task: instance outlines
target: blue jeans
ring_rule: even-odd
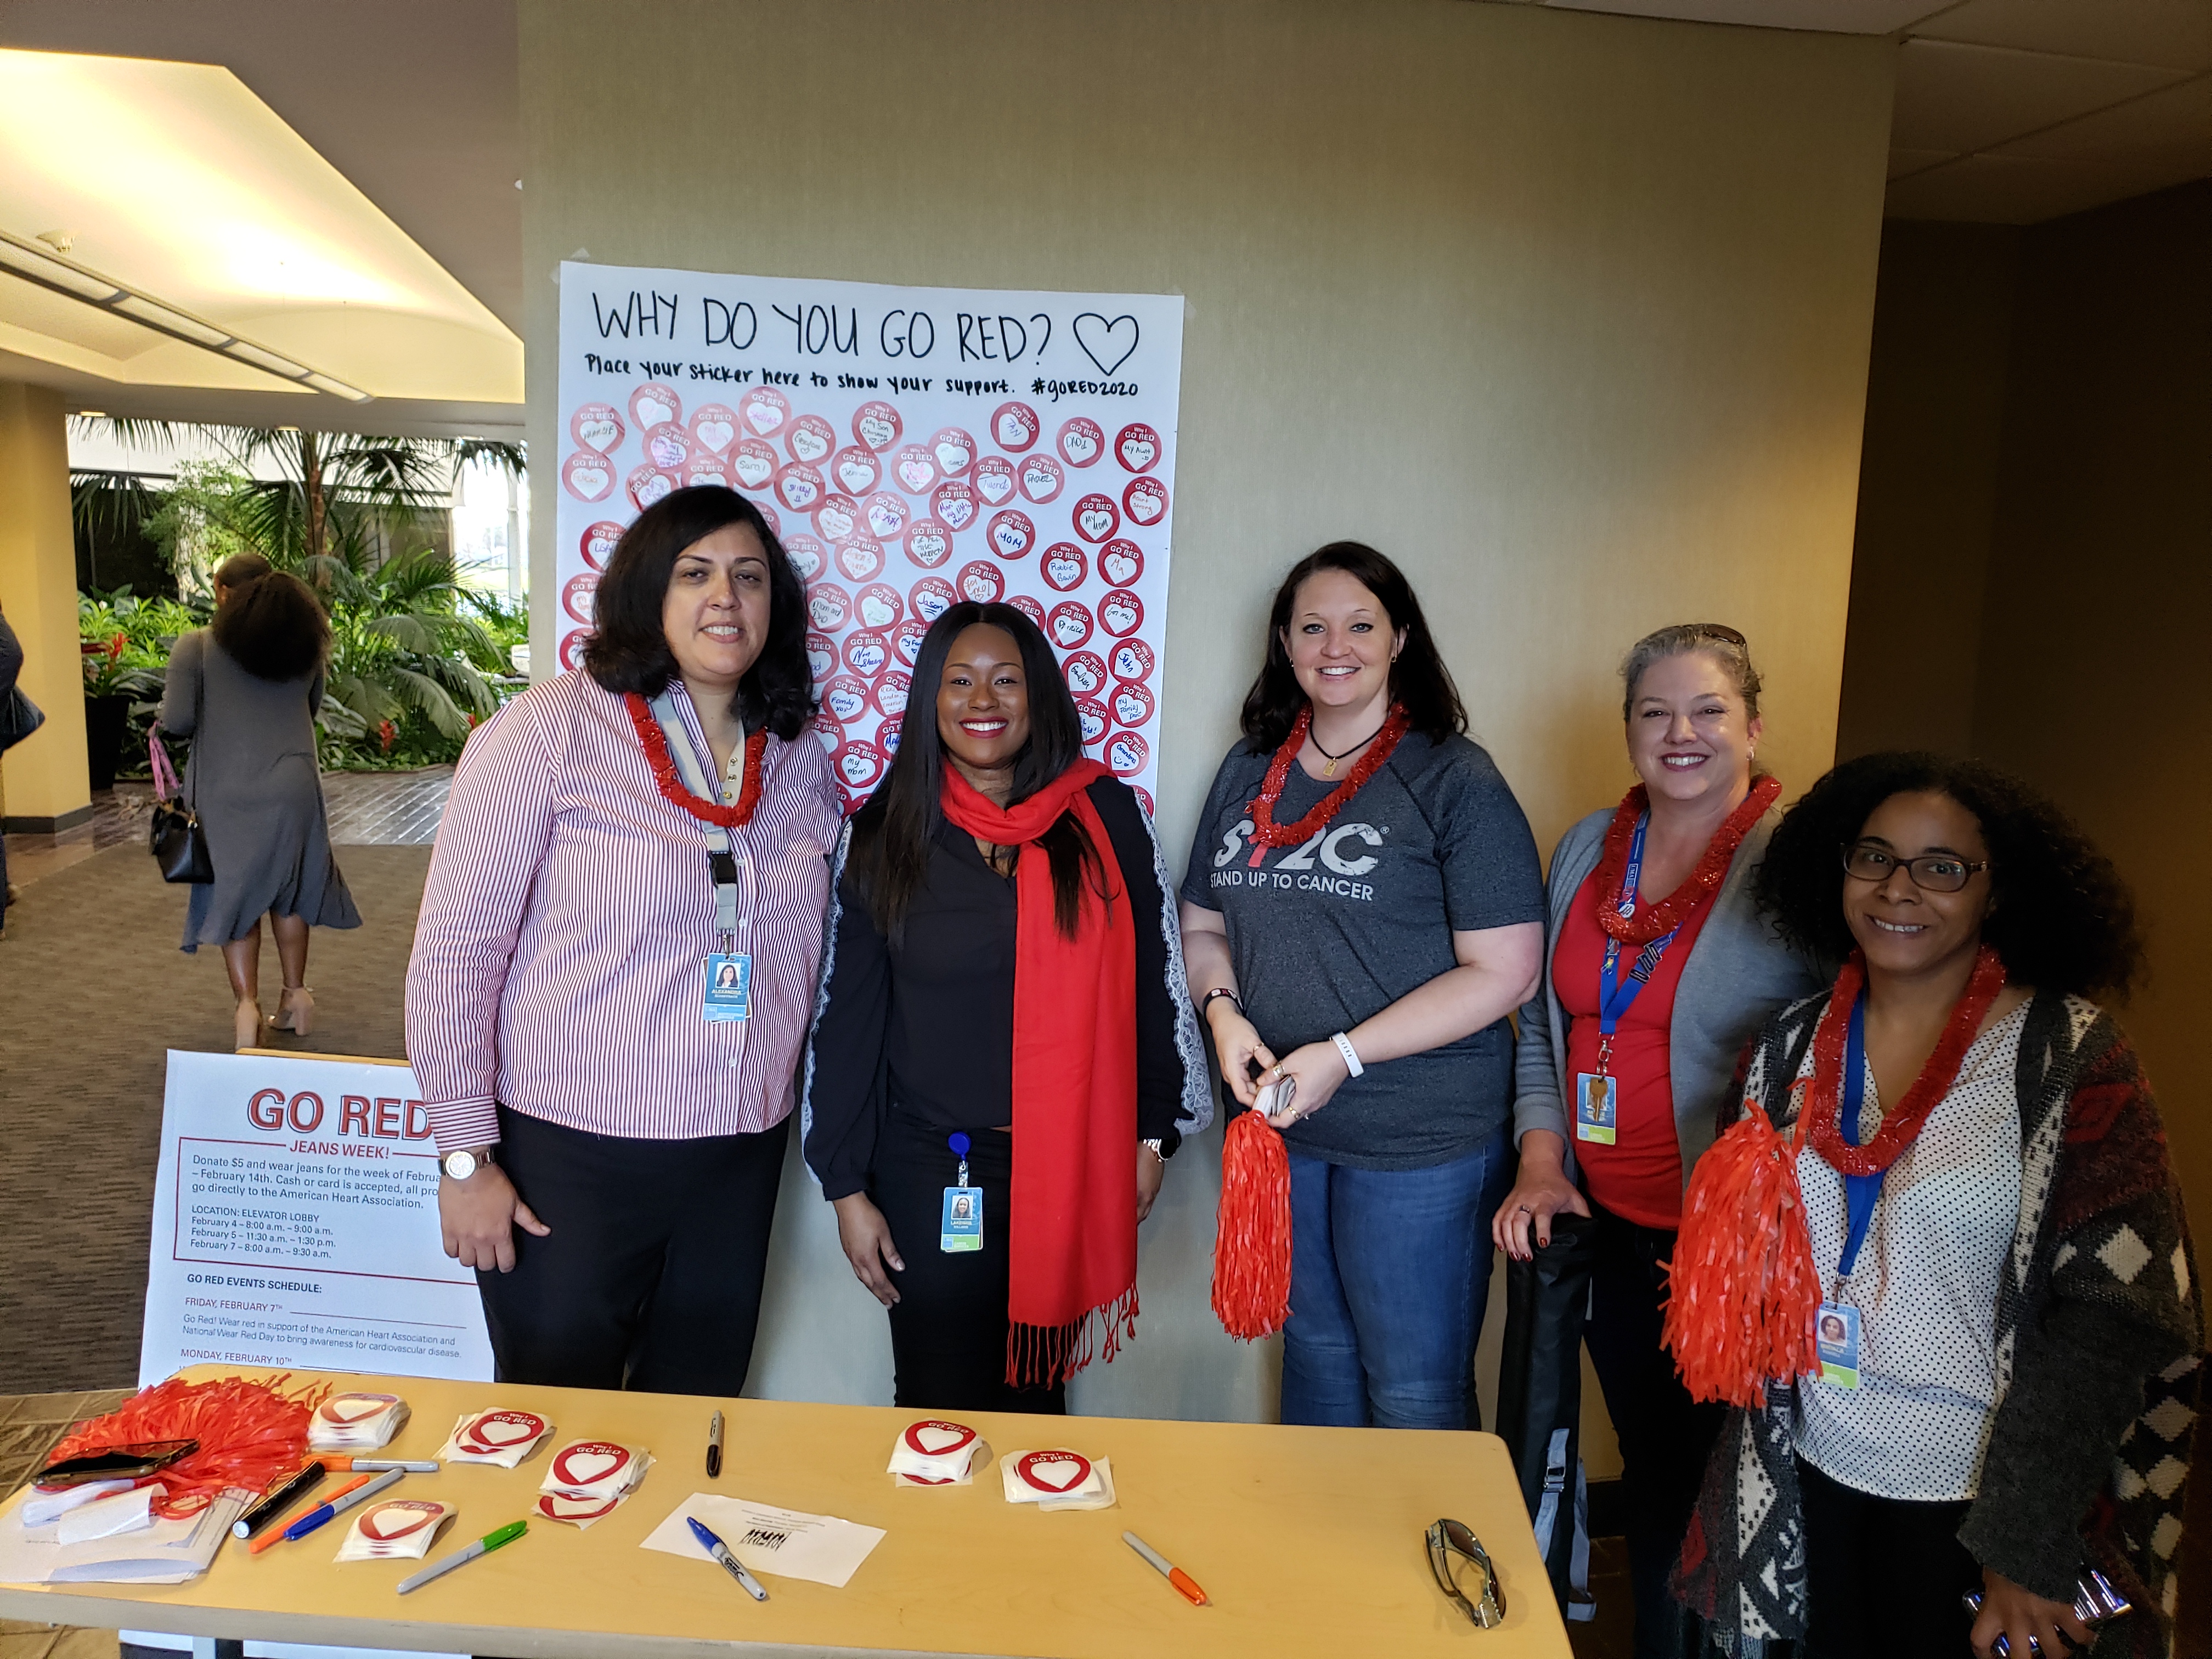
[[[1472,1153],[1440,1165],[1407,1171],[1362,1171],[1291,1152],[1292,1275],[1283,1358],[1280,1419],[1287,1425],[1430,1429],[1479,1428],[1473,1364],[1492,1265],[1490,1220],[1510,1188],[1513,1164],[1509,1133],[1504,1129]]]

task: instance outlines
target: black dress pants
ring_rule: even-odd
[[[1982,1588],[1981,1569],[1957,1536],[1971,1503],[1899,1500],[1868,1493],[1836,1482],[1801,1456],[1796,1461],[1806,1529],[1805,1544],[1810,1619],[1803,1659],[1960,1659],[1968,1653],[1972,1618],[1964,1609],[1963,1594]]]
[[[982,1249],[947,1253],[939,1249],[944,1188],[957,1184],[959,1158],[949,1147],[949,1132],[902,1115],[893,1106],[878,1136],[870,1179],[871,1197],[885,1218],[906,1270],[889,1274],[902,1299],[889,1311],[895,1364],[895,1403],[902,1408],[939,1412],[1002,1411],[1056,1414],[1065,1413],[1065,1385],[1016,1389],[1006,1382],[1010,1255],[1008,1231],[1012,1134],[1000,1129],[969,1129],[969,1184],[983,1190]]]
[[[751,1357],[788,1121],[762,1133],[683,1139],[646,1139],[604,1136],[555,1125],[501,1107],[496,1158],[524,1200],[552,1232],[542,1238],[515,1229],[516,1267],[477,1273],[499,1381],[734,1397],[742,1390]]]
[[[1614,1214],[1591,1200],[1595,1240],[1590,1315],[1584,1337],[1620,1443],[1623,1462],[1622,1484],[1638,1659],[1666,1659],[1687,1650],[1684,1622],[1689,1616],[1667,1589],[1667,1577],[1680,1551],[1726,1407],[1692,1401],[1662,1344],[1662,1261],[1671,1260],[1677,1235],[1674,1231],[1644,1227]]]

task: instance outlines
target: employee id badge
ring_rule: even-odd
[[[1576,1132],[1577,1140],[1609,1145],[1617,1144],[1618,1080],[1609,1075],[1581,1073],[1577,1078]]]
[[[746,1022],[750,1016],[750,955],[716,953],[704,958],[702,1018],[708,1023]]]
[[[1820,1380],[1829,1385],[1853,1390],[1859,1386],[1860,1345],[1860,1310],[1851,1306],[1825,1302],[1819,1309],[1816,1323],[1816,1349],[1820,1365]]]
[[[980,1251],[983,1244],[983,1191],[978,1188],[955,1186],[945,1188],[940,1229],[940,1250],[948,1253]]]

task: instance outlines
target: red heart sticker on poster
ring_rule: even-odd
[[[960,569],[957,580],[957,591],[963,598],[978,603],[992,603],[999,601],[1004,595],[1004,575],[999,567],[987,561],[972,561]]]
[[[963,479],[949,478],[938,486],[932,496],[932,515],[956,532],[965,528],[973,522],[978,510],[975,493],[972,486]]]
[[[1024,457],[1018,471],[1018,483],[1024,497],[1034,504],[1048,504],[1059,495],[1064,484],[1065,474],[1059,462],[1048,455],[1040,453]]]
[[[1069,592],[1081,586],[1087,574],[1087,561],[1082,550],[1072,543],[1055,543],[1046,549],[1041,559],[1040,568],[1045,582],[1056,592]]]
[[[835,543],[854,534],[860,525],[860,504],[851,496],[834,492],[822,496],[814,511],[814,521],[817,530],[825,538]]]
[[[863,628],[885,632],[895,626],[904,617],[904,599],[898,591],[888,584],[878,581],[860,589],[855,599],[855,617]]]
[[[1088,1459],[1073,1451],[1054,1449],[1027,1453],[1016,1462],[1015,1471],[1018,1480],[1036,1491],[1054,1496],[1065,1494],[1082,1486],[1090,1478],[1092,1466]]]
[[[878,708],[890,721],[896,722],[902,717],[910,695],[911,679],[908,674],[891,670],[877,683],[873,696]]]
[[[719,404],[708,404],[696,410],[690,417],[689,429],[694,442],[702,450],[720,457],[724,456],[738,435],[738,417],[733,410]]]
[[[556,1492],[539,1495],[535,1507],[544,1518],[556,1521],[578,1522],[596,1520],[612,1513],[623,1500],[620,1495],[600,1498],[574,1498]]]
[[[1156,477],[1144,477],[1132,481],[1123,493],[1122,506],[1129,519],[1135,524],[1149,526],[1160,521],[1168,508],[1169,500],[1165,487]]]
[[[948,427],[936,432],[930,441],[930,447],[939,471],[948,479],[963,478],[974,463],[977,449],[975,439],[963,428]]]
[[[1042,629],[1045,622],[1045,610],[1039,601],[1025,594],[1017,594],[1006,602]]]
[[[632,470],[625,482],[626,491],[641,512],[648,508],[679,487],[678,479],[669,472],[649,465],[644,465]]]
[[[834,428],[822,416],[809,414],[799,416],[791,423],[785,434],[786,449],[793,460],[813,465],[825,461],[836,448],[836,434]]]
[[[411,1535],[441,1520],[447,1512],[447,1506],[441,1502],[427,1500],[393,1500],[380,1505],[360,1517],[356,1524],[364,1537],[379,1543],[393,1541]]]
[[[805,641],[811,682],[818,684],[835,672],[837,661],[837,649],[827,635],[809,631]]]
[[[1132,423],[1124,427],[1117,435],[1115,446],[1115,453],[1125,470],[1137,473],[1145,472],[1158,461],[1161,447],[1158,435],[1153,428],[1143,423]]]
[[[1111,657],[1112,672],[1115,678],[1123,681],[1146,681],[1153,669],[1155,659],[1152,647],[1142,639],[1123,639],[1113,647]]]
[[[1083,495],[1075,504],[1071,515],[1073,529],[1081,538],[1095,544],[1102,543],[1112,537],[1120,526],[1121,514],[1111,497],[1096,493]]]
[[[621,537],[624,526],[611,520],[600,520],[586,527],[580,538],[580,550],[586,563],[594,569],[604,569]]]
[[[749,437],[740,440],[732,447],[728,463],[741,485],[749,489],[761,489],[774,476],[779,465],[773,447],[761,439]]]
[[[1041,430],[1041,422],[1035,410],[1027,404],[1018,402],[1009,402],[1000,406],[991,416],[991,431],[994,440],[1003,449],[1018,453],[1026,450],[1036,442]]]
[[[933,623],[956,602],[957,596],[951,583],[940,577],[930,576],[919,580],[909,592],[908,602],[914,616],[924,624]],[[902,652],[910,665],[915,657]]]
[[[1142,601],[1133,593],[1121,589],[1107,592],[1098,602],[1099,622],[1108,633],[1118,638],[1131,635],[1142,624],[1144,614]]]
[[[994,515],[988,526],[988,538],[992,550],[1000,557],[1011,559],[1024,556],[1034,544],[1036,535],[1034,522],[1019,510],[1009,509]]]
[[[902,419],[894,405],[880,400],[871,400],[860,405],[853,416],[852,431],[856,441],[877,454],[881,454],[898,441],[902,432]]]
[[[843,490],[857,498],[875,489],[881,478],[881,463],[873,453],[862,447],[854,447],[837,451],[830,464],[830,475]]]
[[[1014,470],[1011,463],[1000,457],[986,457],[975,465],[970,480],[976,492],[988,506],[997,507],[1011,498],[1016,488]]]
[[[1116,733],[1108,743],[1103,758],[1109,769],[1118,777],[1127,778],[1140,773],[1149,763],[1149,747],[1145,739],[1134,732],[1123,731]]]
[[[856,740],[842,744],[833,757],[833,767],[847,790],[857,793],[869,789],[881,778],[887,763],[884,751],[870,742]]]
[[[845,591],[834,583],[823,581],[812,585],[808,589],[808,617],[816,628],[826,633],[833,633],[843,625],[849,610],[849,599]]]
[[[756,435],[765,438],[781,430],[789,418],[790,404],[784,393],[774,388],[760,387],[749,392],[741,398],[738,411],[742,422]]]
[[[642,432],[665,422],[680,422],[682,416],[682,401],[676,391],[664,383],[648,382],[635,387],[627,403],[635,428]]]
[[[682,476],[686,487],[705,486],[729,488],[729,473],[724,464],[708,455],[695,453],[693,459],[683,470]]]
[[[823,500],[826,492],[822,475],[815,467],[794,461],[780,469],[775,477],[775,495],[783,506],[796,513],[811,513]]]
[[[1104,453],[1104,440],[1102,428],[1089,417],[1075,416],[1064,422],[1057,435],[1056,447],[1068,465],[1084,469],[1095,464]]]
[[[795,535],[784,543],[785,552],[789,562],[803,582],[810,582],[822,572],[827,559],[826,550],[819,541],[811,536]]]
[[[1063,673],[1072,692],[1079,697],[1096,694],[1108,679],[1107,665],[1096,653],[1084,650],[1077,650],[1066,657],[1063,664]]]
[[[580,666],[584,650],[592,638],[591,630],[575,629],[562,637],[558,652],[559,659],[564,670],[574,672]]]
[[[871,680],[884,669],[889,660],[890,646],[884,632],[860,629],[847,637],[843,647],[843,660],[847,667],[863,681]]]
[[[952,550],[952,532],[950,528],[934,519],[926,517],[915,520],[911,523],[903,539],[904,550],[910,562],[922,568],[933,568],[944,563]]]
[[[601,401],[580,405],[571,416],[570,433],[577,443],[605,454],[610,453],[621,443],[626,430],[615,407]]]
[[[926,1419],[908,1425],[902,1437],[908,1449],[925,1456],[938,1457],[957,1452],[977,1439],[976,1431],[968,1425],[941,1419]]]
[[[771,533],[780,538],[782,535],[780,516],[773,505],[765,501],[755,501],[754,505],[762,515]]]
[[[821,688],[821,703],[840,724],[851,725],[867,711],[870,689],[863,681],[847,676],[841,675],[833,678]]]
[[[1106,544],[1099,553],[1099,569],[1103,579],[1117,587],[1129,587],[1141,578],[1144,568],[1142,550],[1133,542],[1118,538]]]
[[[837,566],[848,579],[856,583],[867,582],[876,578],[884,568],[884,556],[881,544],[866,535],[854,535],[838,543],[836,556]]]
[[[921,647],[927,630],[927,623],[921,619],[911,618],[894,630],[891,643],[898,659],[910,669],[917,663]],[[912,599],[918,617],[924,611],[926,604],[936,597],[934,590],[926,596],[923,590],[933,582],[943,589],[944,603],[930,617],[930,621],[953,600],[951,586],[939,579],[931,578],[918,585]]]
[[[585,501],[594,501],[605,498],[611,491],[617,476],[614,464],[606,455],[588,448],[572,453],[562,464],[561,476],[563,485],[574,497]]]
[[[930,450],[921,445],[910,443],[899,451],[893,463],[893,474],[900,486],[911,495],[924,495],[933,488],[939,477],[939,469]]]
[[[1150,722],[1154,714],[1154,702],[1151,692],[1144,684],[1133,682],[1120,682],[1115,686],[1110,709],[1117,723],[1127,727],[1139,727]]]
[[[544,1419],[530,1413],[509,1410],[482,1413],[465,1425],[459,1438],[466,1449],[501,1449],[530,1441],[547,1432],[548,1425]]]
[[[349,1393],[337,1395],[327,1401],[318,1409],[317,1414],[325,1420],[334,1424],[349,1425],[360,1421],[398,1403],[398,1397],[388,1395]]]
[[[594,619],[592,612],[594,593],[599,577],[599,573],[587,571],[571,577],[562,588],[562,607],[573,619],[586,626],[592,625]]]
[[[1052,642],[1061,651],[1074,650],[1088,642],[1093,629],[1093,620],[1088,609],[1079,602],[1069,599],[1055,605],[1048,614],[1048,631]]]
[[[672,471],[681,470],[691,458],[692,447],[689,435],[683,428],[671,422],[648,429],[641,442],[646,458],[652,465]]]
[[[1133,792],[1137,797],[1147,817],[1153,818],[1158,816],[1153,798],[1148,790],[1140,786],[1133,786]]]
[[[1078,712],[1081,742],[1087,746],[1097,743],[1103,738],[1111,724],[1107,709],[1094,698],[1083,697],[1076,699],[1075,706]]]
[[[906,503],[897,494],[886,490],[878,490],[870,495],[862,505],[862,513],[871,532],[884,541],[896,540],[903,535],[909,519],[909,513]]]
[[[585,1442],[570,1445],[558,1453],[550,1468],[556,1483],[568,1487],[590,1486],[618,1474],[632,1461],[629,1449],[617,1443]]]

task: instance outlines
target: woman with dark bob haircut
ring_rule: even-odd
[[[1474,1425],[1473,1364],[1492,1257],[1485,1227],[1510,1184],[1511,1014],[1538,984],[1546,909],[1536,853],[1528,821],[1487,753],[1465,737],[1466,714],[1409,582],[1383,554],[1356,542],[1328,544],[1291,567],[1273,598],[1260,672],[1243,707],[1243,736],[1217,771],[1182,889],[1181,922],[1192,988],[1236,1103],[1249,1109],[1268,1087],[1268,1119],[1289,1144],[1292,1263],[1282,1372],[1281,1419],[1305,1425],[1456,1429]]]
[[[2012,1654],[2166,1653],[2203,1331],[2189,1233],[2156,1106],[2131,1045],[2091,993],[2124,994],[2141,961],[2130,897],[2113,867],[2056,807],[2018,780],[1979,762],[1885,752],[1838,766],[1789,811],[1771,839],[1758,884],[1783,933],[1811,957],[1846,959],[1833,988],[1775,1015],[1750,1048],[1742,1096],[1792,1140],[1801,1203],[1772,1220],[1723,1178],[1687,1201],[1713,1238],[1798,1228],[1817,1279],[1816,1366],[1767,1385],[1762,1410],[1734,1413],[1719,1439],[1677,1573],[1677,1590],[1722,1639],[1795,1638],[1807,1654],[1990,1655],[2001,1637]],[[1713,1260],[1686,1223],[1677,1263]],[[2121,1598],[2135,1610],[2102,1631],[2092,1628]]]
[[[1098,1352],[1109,1361],[1136,1318],[1136,1235],[1182,1136],[1209,1121],[1202,1053],[1189,1010],[1163,860],[1133,791],[1083,753],[1079,717],[1049,644],[1034,623],[1013,605],[964,602],[948,608],[923,638],[890,774],[854,819],[840,853],[831,956],[807,1062],[805,1154],[836,1212],[840,1238],[859,1281],[890,1310],[898,1405],[920,1410],[1064,1411],[1064,1382]]]
[[[812,1001],[841,803],[822,744],[811,735],[802,586],[758,508],[731,489],[677,489],[640,515],[621,537],[599,586],[584,668],[538,684],[472,733],[458,768],[426,888],[407,986],[408,1047],[442,1156],[440,1210],[447,1252],[477,1271],[500,1379],[733,1396],[743,1388],[750,1361],[797,1063]]]
[[[331,634],[322,606],[307,586],[255,553],[230,556],[212,573],[216,610],[210,628],[181,635],[172,649],[159,720],[163,730],[193,739],[183,787],[204,828],[215,880],[191,886],[182,949],[189,954],[204,943],[221,946],[234,1001],[234,1043],[240,1049],[257,1044],[270,1028],[307,1035],[315,1003],[305,980],[311,927],[352,929],[362,922],[331,848],[318,763],[315,720],[321,705]],[[265,913],[277,946],[283,981],[277,1011],[264,1017],[258,1002],[262,918]]]

